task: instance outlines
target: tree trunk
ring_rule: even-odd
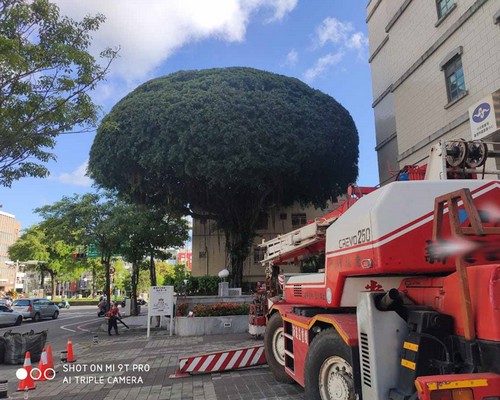
[[[92,297],[94,298],[96,294],[96,268],[93,262],[92,265]]]
[[[54,300],[56,293],[57,283],[55,279],[57,274],[54,271],[50,270],[49,273],[51,277],[51,285],[52,287],[51,300]]]
[[[149,268],[150,272],[150,276],[151,286],[157,286],[156,274],[155,267],[154,258],[154,254],[153,250],[151,250],[150,257],[150,264]],[[160,316],[156,316],[156,327],[160,327],[161,318]]]
[[[151,286],[157,286],[156,275],[154,259],[154,255],[153,251],[151,251],[150,256],[150,264],[149,268],[150,272],[150,276]]]
[[[132,315],[138,315],[137,298],[137,289],[139,278],[139,264],[135,261],[132,266],[131,283],[131,295],[132,309],[131,311]]]
[[[107,299],[106,306],[106,312],[110,310],[111,296],[110,290],[111,286],[110,267],[110,255],[107,255],[105,258],[104,255],[101,259],[101,263],[104,264],[105,270],[106,281],[105,290],[105,294]]]
[[[250,252],[250,245],[252,242],[253,236],[250,232],[232,231],[226,231],[225,235],[226,237],[226,250],[230,257],[231,287],[237,288],[241,287],[243,279],[243,265]]]

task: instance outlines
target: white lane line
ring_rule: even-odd
[[[87,321],[83,324],[80,322],[73,323],[71,324],[67,324],[60,327],[60,329],[61,329],[73,332],[77,332],[78,331],[71,329],[65,327],[69,326],[78,325],[76,328],[82,331],[87,331],[87,332],[89,331],[80,327],[84,326],[94,323],[97,321],[103,320],[101,318],[97,318],[89,321]]]

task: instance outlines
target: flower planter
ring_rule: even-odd
[[[248,315],[235,315],[231,316],[196,317],[175,317],[175,334],[179,336],[195,336],[212,335],[232,333],[243,333],[248,331],[248,323],[249,319]]]

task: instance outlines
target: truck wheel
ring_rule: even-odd
[[[264,344],[267,363],[276,380],[283,383],[291,383],[295,381],[285,372],[284,347],[283,322],[281,315],[277,312],[271,316],[266,327],[264,338]]]
[[[313,340],[306,357],[305,366],[305,398],[309,399],[334,400],[354,400],[358,398],[355,389],[351,356],[350,350],[348,346],[334,329],[328,329],[318,334]]]

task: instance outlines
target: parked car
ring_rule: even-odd
[[[145,300],[141,298],[137,298],[137,305],[141,305],[142,306],[147,304]],[[122,308],[125,308],[126,301],[128,298],[126,295],[123,300],[123,301],[120,302]]]
[[[17,299],[13,302],[12,307],[13,310],[18,312],[22,315],[24,319],[31,318],[35,322],[36,322],[44,318],[48,318],[57,319],[59,314],[59,307],[54,303],[47,299],[43,298],[24,298],[22,299]]]
[[[21,325],[23,318],[23,317],[20,313],[10,309],[6,306],[4,305],[0,305],[0,325]]]
[[[10,308],[12,304],[12,298],[7,296],[0,299],[0,305],[6,306],[6,307]]]

